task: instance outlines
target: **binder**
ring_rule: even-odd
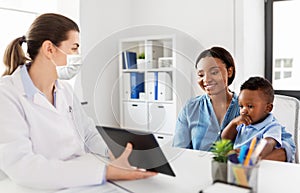
[[[122,54],[123,69],[136,69],[137,67],[137,60],[136,53],[134,52],[126,51],[125,50]]]
[[[158,58],[163,56],[163,43],[159,41],[153,40],[149,40],[151,41],[147,41],[147,49],[146,56],[148,67],[149,68],[158,68]]]
[[[130,75],[130,81],[131,95],[131,99],[139,99],[139,93],[141,92],[145,92],[144,81],[144,74],[142,73],[135,72],[131,72]]]
[[[167,72],[158,72],[158,83],[157,88],[158,86],[157,92],[158,98],[157,100],[161,101],[172,100],[172,82],[170,74]]]
[[[158,91],[159,93],[158,88],[158,72],[154,72],[154,76],[155,80],[154,85],[154,100],[158,100]]]
[[[128,73],[123,73],[123,99],[126,99],[127,100],[131,98],[131,94],[130,79],[130,74]]]
[[[154,87],[155,81],[156,81],[154,72],[150,72],[149,74],[148,72],[147,88],[147,99],[150,100],[155,100],[155,91]]]

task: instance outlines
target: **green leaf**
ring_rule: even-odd
[[[138,55],[138,59],[145,59],[145,53],[143,52]]]
[[[226,139],[222,139],[217,141],[212,145],[212,147],[211,151],[214,155],[213,159],[216,161],[221,162],[227,162],[228,157],[227,156],[229,152],[233,149],[233,145],[231,141],[231,140]]]

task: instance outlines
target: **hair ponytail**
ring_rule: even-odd
[[[5,67],[6,68],[4,74],[3,72],[3,76],[7,75],[11,75],[17,68],[18,66],[26,63],[30,59],[26,57],[23,51],[22,47],[22,43],[25,42],[26,42],[26,40],[25,36],[23,36],[18,38],[17,38],[10,43],[7,47],[4,54],[3,60]]]
[[[55,45],[59,46],[61,42],[68,39],[68,32],[73,30],[79,32],[79,27],[75,22],[68,18],[62,15],[53,13],[47,13],[41,15],[37,17],[31,25],[25,39],[25,36],[20,37],[12,41],[8,46],[5,51],[3,61],[6,67],[6,69],[3,75],[9,75],[13,73],[18,67],[18,66],[23,64],[29,61],[34,61],[37,56],[42,45],[44,41],[49,40]],[[26,57],[21,47],[23,42],[27,42],[27,53],[29,58]]]

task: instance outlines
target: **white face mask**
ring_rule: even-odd
[[[68,55],[67,53],[67,64],[63,66],[56,66],[57,74],[59,79],[68,80],[72,78],[76,75],[77,75],[79,71],[82,64],[82,59],[81,55]]]
[[[71,55],[67,54],[62,50],[53,44],[56,48],[64,54],[66,55],[67,62],[66,65],[62,66],[55,65],[57,64],[52,60],[53,63],[56,67],[57,74],[59,79],[65,80],[69,80],[74,77],[74,76],[78,74],[79,71],[82,64],[82,58],[80,54],[75,55]]]

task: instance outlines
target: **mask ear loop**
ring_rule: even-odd
[[[53,43],[52,43],[54,47],[60,51],[62,53],[66,55],[69,55],[66,53],[61,49]]]

